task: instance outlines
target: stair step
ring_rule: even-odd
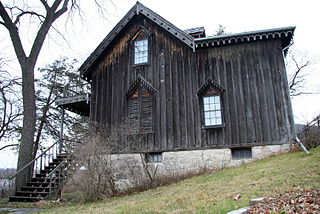
[[[34,190],[39,191],[45,191],[49,192],[50,188],[48,187],[35,187],[27,186],[23,186],[22,188],[21,186],[21,191],[36,191]]]
[[[71,154],[67,153],[61,153],[63,154],[58,154],[57,157],[60,158],[66,158]]]
[[[45,192],[33,191],[18,191],[17,193],[16,191],[16,196],[21,196],[36,197],[47,197],[49,194],[49,192]]]
[[[42,197],[35,197],[19,196],[10,196],[9,198],[9,202],[34,202],[39,201],[45,199]]]
[[[49,181],[50,180],[44,177],[34,177],[33,179],[32,177],[31,183],[48,183],[45,181]],[[51,181],[55,181],[56,182],[60,180],[61,180],[65,179],[62,177],[58,178],[60,177],[55,177],[51,179],[53,180]]]
[[[49,187],[50,183],[48,182],[27,182],[26,186],[29,187]],[[52,185],[52,188],[55,184],[56,183],[52,183],[51,187]]]

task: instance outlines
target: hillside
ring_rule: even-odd
[[[234,167],[225,169],[213,174],[194,177],[183,181],[176,184],[128,196],[109,199],[95,203],[79,204],[73,204],[44,211],[44,213],[93,213],[91,214],[100,213],[223,213],[241,207],[248,206],[249,199],[273,195],[279,193],[283,193],[287,191],[305,189],[320,189],[320,148],[311,151],[312,155],[309,156],[302,152],[295,152],[273,157],[243,165],[239,167]],[[238,194],[242,195],[240,199],[234,202],[233,198]]]

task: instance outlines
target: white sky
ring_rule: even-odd
[[[309,74],[306,78],[306,84],[310,90],[315,90],[320,91],[320,43],[318,38],[320,34],[319,22],[320,18],[320,2],[317,0],[270,0],[266,1],[248,0],[226,0],[222,1],[208,0],[189,1],[183,0],[141,0],[140,2],[181,29],[203,26],[205,27],[207,35],[212,35],[217,29],[220,24],[226,27],[227,32],[237,33],[241,32],[289,26],[297,26],[294,37],[294,48],[306,52],[316,63],[308,68]],[[82,63],[116,24],[136,2],[131,0],[123,0],[113,1],[114,5],[110,3],[106,14],[107,20],[100,19],[98,12],[94,9],[94,5],[90,5],[88,0],[82,1],[82,9],[86,15],[83,17],[82,22],[75,20],[73,26],[69,24],[65,29],[65,22],[59,22],[58,27],[68,42],[68,44],[62,40],[61,36],[51,31],[50,37],[46,41],[38,61],[38,66],[42,66],[47,63],[50,63],[61,56],[67,56],[71,58],[76,58]],[[320,113],[320,95],[318,94],[300,96],[292,100],[295,119],[297,123],[305,123]],[[11,45],[7,35],[0,25],[0,56],[4,53],[10,53],[11,49]],[[3,160],[4,155],[0,153],[0,168],[3,166],[13,167],[17,164],[12,160],[12,157]],[[14,64],[10,64],[10,68],[18,71],[18,67]],[[25,40],[25,44],[33,38],[28,36]],[[28,27],[28,35],[32,30]],[[13,54],[7,56],[15,57]]]

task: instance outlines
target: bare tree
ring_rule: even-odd
[[[0,121],[0,151],[8,147],[16,146],[19,144],[14,143],[12,144],[4,145],[5,139],[6,139],[16,134],[19,127],[19,122],[22,112],[18,90],[20,78],[13,78],[6,72],[0,70],[0,116],[1,114]]]
[[[286,64],[288,73],[288,82],[290,95],[291,97],[295,97],[304,94],[312,94],[312,92],[308,90],[308,89],[305,84],[306,82],[306,77],[310,72],[309,68],[311,64],[312,66],[313,61],[310,56],[307,55],[307,54],[297,50],[292,49],[288,52]]]
[[[75,0],[54,0],[51,4],[45,0],[39,0],[39,4],[41,4],[43,9],[39,9],[39,5],[35,5],[38,7],[32,7],[24,1],[20,2],[12,1],[10,3],[4,4],[0,1],[0,18],[1,16],[0,24],[6,28],[8,32],[17,58],[20,65],[22,77],[23,116],[23,125],[21,135],[21,143],[19,151],[18,166],[17,165],[18,171],[32,160],[34,138],[36,119],[36,105],[34,75],[34,71],[37,60],[44,42],[49,31],[55,21],[70,9],[74,9],[77,5]],[[38,19],[39,27],[28,54],[26,51],[26,47],[23,45],[19,30],[23,17],[35,17]],[[18,176],[16,180],[17,190],[22,184],[22,180],[29,180],[31,173],[31,167],[28,173]]]

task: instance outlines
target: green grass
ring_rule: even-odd
[[[312,155],[309,156],[302,152],[298,152],[290,153],[253,162],[237,167],[227,168],[213,174],[202,176],[197,176],[169,186],[162,187],[144,192],[122,197],[117,197],[94,203],[85,203],[73,204],[61,207],[46,210],[42,213],[71,213],[84,214],[89,213],[93,214],[104,213],[218,213],[225,213],[228,211],[250,205],[248,203],[249,199],[268,196],[293,190],[304,189],[319,189],[320,185],[320,148],[311,151]],[[242,196],[240,200],[234,202],[233,197],[238,194]]]

